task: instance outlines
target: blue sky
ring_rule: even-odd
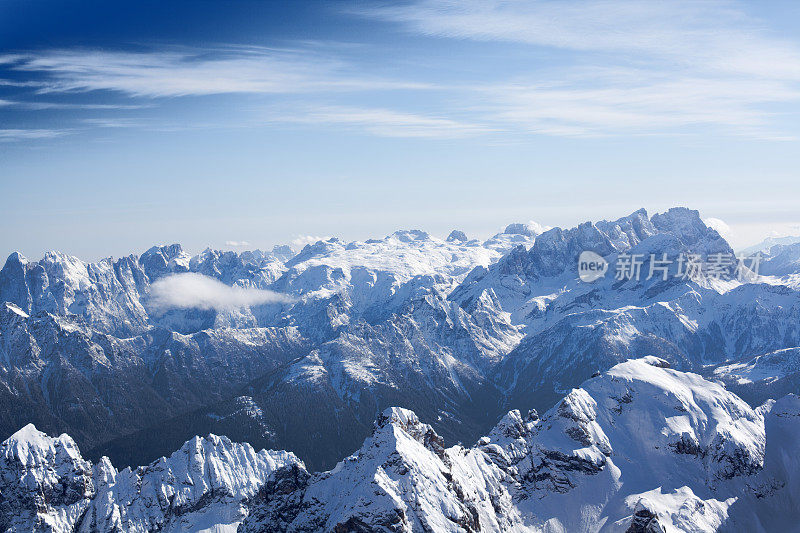
[[[401,228],[420,228],[442,236],[457,227],[474,236],[488,236],[509,222],[530,220],[561,226],[627,214],[642,206],[652,212],[683,204],[728,223],[730,241],[742,247],[771,234],[800,234],[800,3],[713,1],[639,2],[466,1],[360,2],[74,2],[0,0],[0,254],[19,250],[33,259],[54,248],[89,259],[141,251],[156,243],[180,242],[191,251],[243,241],[262,248],[308,236],[336,236],[348,240],[381,236]]]

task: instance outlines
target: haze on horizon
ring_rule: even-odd
[[[215,2],[66,3],[2,0],[0,12],[0,256],[17,250],[33,259],[54,248],[86,259],[140,252],[157,243],[181,242],[186,248],[266,248],[307,236],[333,235],[346,240],[380,237],[402,228],[420,228],[440,237],[457,228],[471,236],[487,237],[509,223],[530,220],[563,227],[646,208],[650,214],[681,204],[729,227],[727,238],[739,248],[771,236],[800,234],[800,120],[800,4],[789,1],[566,2],[497,0],[456,2],[419,0],[397,4],[369,2]]]

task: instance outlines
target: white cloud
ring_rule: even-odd
[[[353,71],[341,60],[299,50],[282,50],[259,47],[230,47],[214,49],[178,49],[134,53],[130,52],[91,50],[49,50],[0,56],[0,63],[13,70],[45,73],[51,77],[39,89],[39,93],[104,90],[113,90],[140,97],[168,97],[194,95],[245,93],[284,94],[320,91],[348,91],[395,88],[414,88],[419,84],[365,77]]]
[[[503,75],[504,64],[493,65],[482,52],[469,65],[476,79],[487,80],[481,87],[447,80],[448,75],[462,71],[464,57],[431,65],[443,67],[440,74],[431,74],[430,64],[413,71],[436,82],[387,78],[379,73],[385,68],[359,55],[359,47],[334,43],[302,43],[291,49],[228,45],[211,48],[174,47],[137,52],[84,49],[40,50],[0,55],[0,66],[21,73],[30,72],[32,80],[0,82],[31,85],[37,93],[109,90],[144,98],[221,94],[293,95],[299,97],[325,96],[324,104],[348,102],[349,106],[316,104],[272,113],[267,121],[332,127],[384,137],[457,138],[494,133],[563,136],[647,135],[719,132],[770,140],[795,140],[777,126],[788,105],[800,103],[800,44],[793,35],[786,39],[771,32],[732,0],[629,1],[625,0],[414,0],[404,4],[364,4],[351,13],[391,22],[417,35],[506,43],[513,74]],[[386,63],[393,65],[391,72],[407,72],[397,52]],[[90,125],[99,127],[137,124],[104,118]],[[357,91],[369,91],[369,106],[351,103]],[[46,108],[68,104],[4,103]],[[414,94],[385,94],[382,90],[419,91]],[[436,100],[443,103],[435,113],[426,112]],[[249,127],[262,127],[265,121],[253,120]],[[430,100],[423,90],[437,90]]]
[[[156,312],[163,312],[173,309],[229,310],[271,303],[289,303],[295,300],[291,296],[267,290],[229,286],[213,278],[196,273],[184,273],[167,276],[159,279],[152,284],[148,305]]]
[[[562,68],[541,71],[538,65],[512,82],[491,84],[483,89],[491,122],[506,130],[516,127],[523,131],[564,136],[674,133],[696,125],[717,127],[731,134],[773,139],[791,138],[770,126],[775,115],[765,111],[773,104],[800,101],[800,47],[798,43],[772,35],[731,1],[698,2],[693,0],[634,2],[619,0],[582,1],[462,0],[420,0],[409,4],[362,8],[360,14],[398,23],[410,32],[439,37],[503,42],[564,50],[558,61]]]
[[[0,129],[0,142],[5,141],[13,141],[37,139],[46,139],[58,137],[69,134],[70,130],[36,129]]]
[[[551,229],[551,226],[544,225],[536,221],[531,220],[527,223],[527,227],[533,232],[537,235],[539,235]]]
[[[486,107],[494,120],[535,133],[568,136],[591,136],[627,133],[640,134],[678,133],[691,126],[708,126],[724,128],[730,133],[755,137],[778,138],[786,136],[773,131],[769,124],[773,116],[761,107],[780,102],[800,101],[800,88],[772,80],[739,78],[733,79],[714,79],[706,77],[671,75],[638,69],[596,68],[574,70],[552,76],[559,82],[528,84],[522,83],[488,87],[484,91],[492,104]]]
[[[82,123],[91,126],[101,128],[137,128],[145,126],[145,122],[136,119],[124,118],[88,118],[82,120]]]
[[[306,235],[299,235],[291,241],[292,248],[296,250],[300,250],[304,247],[309,244],[313,244],[320,241],[329,239],[329,237],[325,237]]]
[[[775,78],[800,79],[800,50],[795,43],[768,34],[740,9],[736,2],[722,0],[701,2],[690,0],[632,2],[627,0],[562,1],[542,0],[421,0],[404,5],[368,7],[361,10],[360,14],[400,23],[410,31],[436,36],[491,41],[505,41],[570,50],[657,57],[684,65],[700,65],[704,68]]]
[[[457,138],[490,132],[490,128],[478,124],[458,121],[443,117],[423,115],[378,108],[366,108],[331,106],[323,106],[314,108],[307,108],[291,114],[283,114],[272,117],[273,121],[307,124],[335,125],[367,132],[374,135],[385,137],[450,138]]]
[[[133,110],[144,109],[150,107],[149,105],[127,104],[80,104],[64,103],[42,102],[17,101],[12,103],[18,107],[36,110],[61,109],[103,110]]]
[[[787,237],[793,237],[797,236],[800,240],[800,224],[787,224],[784,228],[780,229],[773,229],[768,232],[768,237],[776,238]]]
[[[726,222],[721,219],[713,217],[709,217],[702,220],[708,227],[713,229],[717,231],[723,238],[728,239],[732,234],[732,229]]]
[[[9,80],[5,79],[0,79],[0,86],[11,87],[39,87],[42,85],[40,82],[24,81]],[[0,65],[5,64],[2,60],[3,57],[11,57],[9,56],[0,57]]]
[[[225,242],[225,245],[231,247],[243,247],[250,246],[250,243],[247,241],[238,241],[230,240]]]

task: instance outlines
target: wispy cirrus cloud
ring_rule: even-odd
[[[421,85],[410,82],[388,80],[365,75],[352,69],[342,60],[306,51],[284,50],[259,47],[231,47],[217,48],[187,48],[133,52],[90,50],[49,50],[0,56],[0,64],[15,71],[32,72],[48,75],[49,79],[39,86],[39,93],[107,90],[121,92],[132,96],[149,98],[200,95],[245,93],[268,94],[288,94],[324,91],[351,91],[376,89],[411,88]]]
[[[368,6],[355,11],[360,15],[396,23],[409,32],[434,37],[508,43],[518,46],[558,50],[567,54],[559,57],[560,68],[538,68],[518,73],[513,81],[486,84],[479,92],[484,96],[489,120],[501,125],[503,130],[518,128],[533,133],[562,136],[674,133],[697,125],[724,128],[730,133],[772,139],[788,137],[771,125],[775,116],[765,111],[770,105],[800,101],[800,46],[796,41],[775,37],[746,15],[735,2],[721,1],[632,2],[621,0],[579,1],[463,0],[423,0],[401,5]]]
[[[133,110],[145,109],[152,106],[141,104],[104,104],[76,103],[33,101],[7,100],[5,103],[10,106],[24,109],[37,110],[96,110],[100,111]]]
[[[499,86],[488,86],[484,90],[493,119],[512,127],[535,133],[564,136],[597,136],[627,134],[676,134],[695,126],[723,128],[729,133],[760,138],[789,139],[770,125],[775,113],[765,111],[771,104],[800,102],[800,87],[765,79],[721,79],[691,75],[675,76],[644,69],[593,68],[589,69],[575,69],[554,77],[552,82],[523,82]]]
[[[18,88],[35,87],[40,87],[42,84],[38,82],[30,81],[21,81],[4,79],[0,79],[0,87],[14,87]],[[0,66],[2,66],[4,62],[0,61]]]
[[[271,117],[271,121],[303,124],[336,126],[366,132],[380,137],[453,138],[457,138],[486,133],[493,131],[490,127],[477,123],[461,121],[440,116],[432,116],[381,108],[373,108],[338,106],[318,106],[292,110],[290,114],[277,114]]]
[[[82,120],[82,123],[89,126],[97,128],[109,128],[113,129],[128,128],[142,128],[149,127],[147,123],[141,120],[126,118],[87,118]]]
[[[42,129],[0,129],[0,142],[8,142],[37,139],[49,139],[66,135],[72,133],[72,130]]]
[[[678,65],[699,66],[706,69],[767,77],[800,80],[800,50],[796,42],[772,36],[743,12],[736,2],[722,0],[700,1],[690,0],[633,2],[628,0],[559,1],[547,0],[420,0],[403,5],[366,7],[356,12],[362,15],[400,23],[409,31],[435,36],[490,41],[502,41],[586,52],[597,52],[638,57],[666,58]]]
[[[0,56],[0,66],[19,75],[31,74],[30,90],[35,96],[109,90],[131,98],[131,105],[169,105],[162,99],[188,96],[249,94],[286,97],[281,112],[269,112],[267,124],[302,124],[387,137],[455,139],[480,135],[540,135],[572,137],[681,134],[701,131],[774,140],[794,139],[795,132],[786,132],[778,125],[789,106],[800,102],[800,41],[774,35],[732,0],[631,2],[626,0],[418,0],[403,4],[366,5],[349,11],[359,16],[386,21],[415,36],[503,43],[515,58],[514,69],[502,70],[484,60],[470,65],[476,74],[466,83],[448,70],[448,59],[437,58],[443,68],[438,72],[393,68],[394,79],[362,53],[361,44],[296,42],[296,49],[241,46],[152,48],[140,52],[78,49],[24,51]],[[44,109],[73,105],[113,113],[127,104],[54,104],[4,101],[0,105]],[[145,127],[152,122],[110,116],[83,121],[85,127]],[[252,121],[247,127],[264,127],[264,121]],[[386,61],[399,64],[400,51]],[[353,106],[355,92],[366,97]]]

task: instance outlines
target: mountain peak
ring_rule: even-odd
[[[699,211],[690,209],[685,207],[673,207],[662,213],[654,214],[651,219],[654,226],[659,230],[672,233],[678,235],[695,234],[708,231],[709,229],[703,221],[700,215]]]
[[[36,428],[34,424],[29,423],[5,440],[0,447],[0,469],[4,461],[18,462],[24,468],[35,472],[36,478],[44,478],[47,474],[40,470],[42,462],[52,461],[61,472],[73,472],[77,470],[84,472],[90,470],[90,464],[82,459],[77,446],[72,438],[66,434],[56,437],[51,437]]]
[[[169,259],[173,258],[183,253],[182,246],[178,243],[173,243],[168,245],[154,245],[142,254],[143,256],[159,254],[163,255]],[[203,252],[209,252],[212,248],[206,248]]]
[[[416,414],[411,410],[399,407],[389,407],[382,412],[377,418],[375,424],[378,429],[390,425],[394,425],[403,429],[414,428],[424,425],[420,421]]]
[[[462,243],[468,241],[468,237],[463,231],[457,230],[453,230],[446,239],[447,242],[458,242]]]
[[[402,242],[422,241],[430,239],[430,235],[426,232],[421,230],[415,229],[411,230],[399,230],[393,233],[391,236],[396,238]]]
[[[27,258],[17,251],[11,253],[8,257],[6,261],[6,265],[11,264],[21,264],[23,265],[28,264]]]
[[[28,454],[30,450],[41,450],[50,449],[57,445],[62,445],[68,449],[73,449],[77,452],[77,446],[71,437],[65,433],[58,437],[50,437],[45,433],[37,429],[33,423],[29,423],[12,435],[2,443],[2,447],[20,452],[24,455]]]
[[[45,442],[49,441],[51,438],[47,436],[44,432],[39,431],[33,423],[29,423],[10,436],[3,444],[15,445],[38,446]]]
[[[421,422],[416,414],[412,411],[408,409],[397,407],[391,407],[384,410],[375,422],[375,433],[377,434],[389,427],[400,429],[415,440],[422,444],[431,451],[440,456],[444,454],[444,441],[433,429],[430,425]]]
[[[510,224],[504,229],[503,233],[509,235],[522,235],[530,237],[534,237],[546,231],[548,228],[536,222],[531,221],[527,223],[514,223]]]

